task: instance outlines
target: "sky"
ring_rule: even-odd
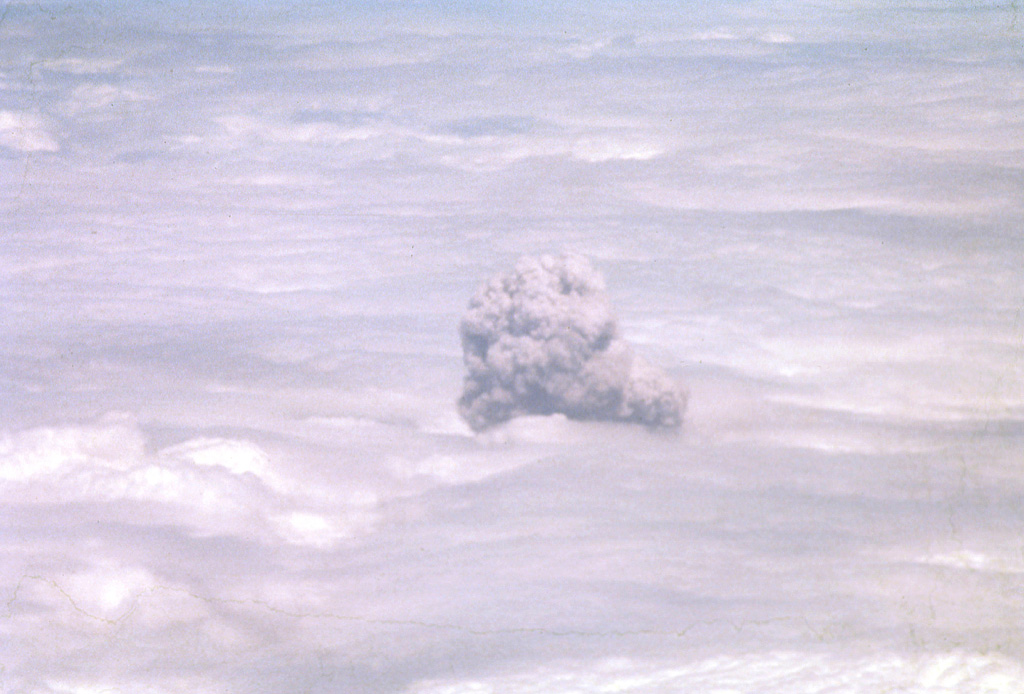
[[[1024,678],[1024,233],[1024,24],[1014,3],[767,2],[634,3],[603,0],[585,3],[6,2],[0,8],[0,593],[0,691],[20,694],[199,693],[566,694],[584,692],[759,694],[1015,694]],[[458,412],[466,371],[459,328],[481,286],[530,257],[567,253],[588,259],[630,352],[685,388],[688,405],[678,430],[531,413],[475,431]]]

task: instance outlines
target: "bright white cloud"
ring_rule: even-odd
[[[659,146],[638,141],[634,142],[623,140],[613,136],[604,138],[589,138],[579,141],[573,148],[573,155],[578,158],[591,163],[596,163],[617,160],[636,160],[640,161],[652,159],[662,154],[664,150]]]
[[[22,152],[57,152],[60,148],[57,138],[52,131],[52,127],[44,117],[35,113],[2,110],[0,114],[0,146]]]
[[[256,446],[243,441],[202,438],[188,441],[161,451],[161,456],[184,459],[201,466],[220,466],[237,475],[252,474],[264,480],[270,478],[273,474],[270,467],[270,461],[266,454]]]
[[[1024,574],[1024,564],[1019,557],[999,557],[975,550],[963,549],[956,551],[941,553],[922,557],[918,560],[924,564],[983,572],[993,572],[1011,574]]]
[[[92,424],[54,428],[48,427],[6,434],[0,442],[0,490],[6,497],[41,503],[105,503],[134,502],[154,505],[153,521],[178,523],[199,533],[237,533],[272,542],[278,540],[325,545],[371,526],[376,518],[377,497],[370,491],[344,489],[334,492],[308,487],[302,479],[289,478],[275,470],[271,458],[257,446],[246,441],[202,438],[191,440],[148,454],[145,439],[132,417],[113,413]],[[112,517],[120,517],[121,512],[111,509]],[[125,515],[125,522],[139,520]]]
[[[83,83],[76,87],[71,93],[64,105],[64,109],[70,116],[79,116],[96,112],[107,110],[105,116],[116,117],[120,115],[117,107],[128,103],[142,101],[148,98],[140,92],[106,83]]]
[[[54,59],[47,59],[40,64],[43,69],[55,72],[64,72],[77,75],[91,75],[116,72],[124,63],[124,59],[112,57],[62,57]]]
[[[381,134],[377,129],[369,127],[343,127],[333,123],[319,122],[292,123],[258,118],[246,115],[239,114],[219,117],[215,119],[221,131],[209,138],[201,137],[196,141],[204,144],[215,143],[221,146],[234,147],[244,146],[256,142],[265,142],[289,145],[315,145],[338,144],[368,140]]]
[[[104,417],[97,423],[80,427],[44,427],[16,433],[6,432],[0,440],[0,481],[21,482],[61,474],[80,468],[126,471],[142,458],[144,441],[129,414],[114,413]]]
[[[929,657],[907,658],[895,655],[846,661],[810,653],[775,653],[742,657],[719,657],[678,666],[671,666],[620,659],[597,663],[585,663],[573,669],[552,667],[537,672],[456,683],[426,683],[407,690],[412,694],[572,694],[580,692],[611,692],[635,694],[674,691],[735,692],[770,691],[776,694],[858,694],[893,688],[916,694],[1010,694],[1016,690],[1024,669],[1008,659],[953,652]]]

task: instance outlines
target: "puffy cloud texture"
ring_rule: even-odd
[[[520,415],[562,413],[572,418],[635,422],[654,427],[679,427],[687,403],[683,390],[672,379],[637,356],[620,337],[603,280],[586,258],[577,255],[549,256],[521,258],[511,273],[498,275],[485,284],[474,297],[460,326],[464,358],[469,373],[459,403],[461,415],[478,431]]]

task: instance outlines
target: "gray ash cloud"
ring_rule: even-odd
[[[483,285],[472,299],[460,327],[465,363],[468,370],[458,411],[474,430],[482,430],[518,416],[561,413],[573,419],[633,422],[652,427],[676,428],[681,424],[686,405],[686,393],[672,378],[636,355],[620,336],[602,277],[584,257],[576,255],[548,256],[521,258],[511,272],[498,275]]]

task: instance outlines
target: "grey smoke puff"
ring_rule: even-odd
[[[465,363],[468,371],[459,405],[460,413],[473,429],[478,431],[520,415],[562,413],[573,419],[637,422],[652,427],[679,427],[685,410],[686,394],[670,377],[633,354],[628,345],[620,338],[602,278],[585,257],[575,255],[549,256],[521,258],[511,273],[498,275],[483,285],[472,299],[460,327]]]

